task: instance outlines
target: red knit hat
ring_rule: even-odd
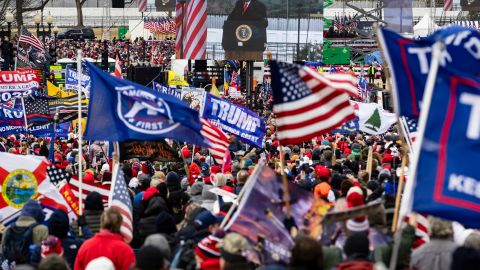
[[[359,183],[355,182],[353,187],[350,188],[347,194],[346,199],[347,207],[350,208],[362,206],[365,204],[363,196],[363,190],[359,187]],[[358,216],[353,219],[349,219],[347,222],[347,229],[352,232],[361,232],[365,231],[369,229],[369,225],[368,221],[365,216]]]
[[[319,178],[325,178],[330,179],[331,173],[329,169],[322,165],[318,165],[316,166],[315,167],[315,172]]]
[[[42,240],[41,249],[41,257],[44,258],[52,254],[58,254],[59,256],[63,256],[64,251],[61,242],[61,240],[56,237],[52,235],[49,235],[43,242]]]
[[[182,156],[185,158],[189,158],[191,154],[190,151],[189,151],[187,146],[184,146],[181,150]]]
[[[223,240],[213,235],[209,235],[198,243],[195,248],[195,254],[204,260],[212,259],[216,258],[220,258],[220,250],[218,246],[219,242]]]

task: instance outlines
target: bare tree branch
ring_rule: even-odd
[[[81,6],[83,6],[83,4],[88,0],[82,0],[80,3]]]
[[[50,0],[43,0],[46,2],[44,2],[40,5],[36,7],[29,7],[23,8],[22,12],[28,12],[32,11],[41,10],[47,5]]]

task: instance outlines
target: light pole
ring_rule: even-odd
[[[46,22],[48,26],[48,35],[51,36],[51,27],[53,23],[53,21],[54,21],[52,16],[49,14],[46,18]]]
[[[11,38],[11,25],[14,19],[14,15],[11,13],[10,8],[6,13],[5,18],[6,23],[7,21],[7,29],[9,41]]]
[[[37,38],[40,37],[40,25],[42,18],[39,14],[38,14],[34,16],[34,21],[36,25],[37,29],[36,27]]]
[[[58,34],[60,30],[56,25],[53,29],[54,39],[54,52],[55,60],[59,60],[57,58],[57,34]]]
[[[130,31],[127,31],[127,32],[124,37],[125,37],[125,38],[127,42],[127,69],[130,65],[130,43],[131,35]]]

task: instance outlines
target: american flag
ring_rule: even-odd
[[[207,120],[201,117],[202,127],[201,133],[210,144],[211,145],[208,149],[211,155],[215,160],[218,165],[223,165],[223,160],[225,153],[228,148],[229,144],[229,137],[221,130],[215,126]]]
[[[146,29],[150,31],[154,30],[153,29],[153,21],[151,19],[147,18],[145,18],[144,21],[144,29]]]
[[[82,182],[82,198],[85,199],[89,192],[95,191],[98,192],[101,196],[104,203],[105,206],[106,204],[107,206],[110,193],[110,187],[111,187],[110,183],[90,183],[83,181]],[[70,178],[69,185],[77,199],[78,199],[79,195],[79,182],[77,176],[74,176]]]
[[[406,117],[402,117],[402,119],[401,119],[405,126],[408,133],[407,136],[408,134],[409,139],[412,143],[416,141],[417,133],[417,131],[418,119],[414,118]]]
[[[206,49],[207,27],[207,0],[187,0],[185,4],[177,2],[176,7],[176,53],[177,59],[206,59]],[[183,28],[185,32],[184,34]]]
[[[50,112],[49,107],[49,101],[44,98],[35,98],[29,97],[24,99],[25,110],[27,117],[28,124],[44,123],[53,120],[53,117]]]
[[[115,77],[120,78],[122,78],[122,70],[120,62],[118,55],[117,54],[116,60],[114,73]]]
[[[340,126],[345,122],[355,117],[353,106],[350,105],[350,96],[358,97],[358,93],[356,85],[356,78],[349,74],[336,73],[327,75],[318,73],[308,67],[280,62],[271,61],[272,85],[274,100],[273,111],[277,117],[276,122],[278,130],[277,137],[282,145],[302,143],[314,137],[327,132],[335,128]]]
[[[339,32],[340,30],[340,22],[337,15],[335,15],[334,24],[334,28],[336,28]]]
[[[430,225],[428,219],[428,215],[420,214],[416,214],[416,221],[417,225],[415,228],[415,235],[418,239],[414,242],[413,247],[414,249],[417,248],[425,243],[430,241],[429,230],[430,232]],[[405,216],[403,220],[406,225],[409,221],[409,216]]]
[[[55,165],[52,165],[47,167],[47,174],[51,182],[55,185],[64,180],[64,181],[68,182],[71,178],[71,174],[62,169],[55,167]]]
[[[453,0],[444,0],[444,11],[451,11],[453,6]]]
[[[146,12],[147,8],[147,0],[138,0],[138,6],[139,12]]]
[[[113,190],[112,195],[109,202],[109,207],[118,209],[122,216],[122,223],[120,231],[126,243],[130,243],[132,239],[132,230],[133,232],[132,223],[132,204],[125,180],[123,172],[120,168],[119,164],[116,164],[113,170]]]
[[[44,48],[42,42],[35,36],[26,29],[27,28],[22,27],[21,32],[21,34],[19,38],[19,43],[25,43],[30,45],[41,51],[44,51]]]

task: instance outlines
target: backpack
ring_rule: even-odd
[[[14,262],[18,265],[19,264],[27,263],[30,261],[31,253],[30,247],[33,243],[33,229],[39,224],[34,223],[26,227],[22,227],[14,225],[8,228],[4,236],[5,238],[2,256],[2,262],[7,260],[10,264]]]
[[[175,254],[175,255],[170,266],[170,269],[174,269],[193,270],[198,269],[196,268],[195,251],[194,253],[195,244],[193,240],[190,239],[185,241],[181,241],[181,245]]]

